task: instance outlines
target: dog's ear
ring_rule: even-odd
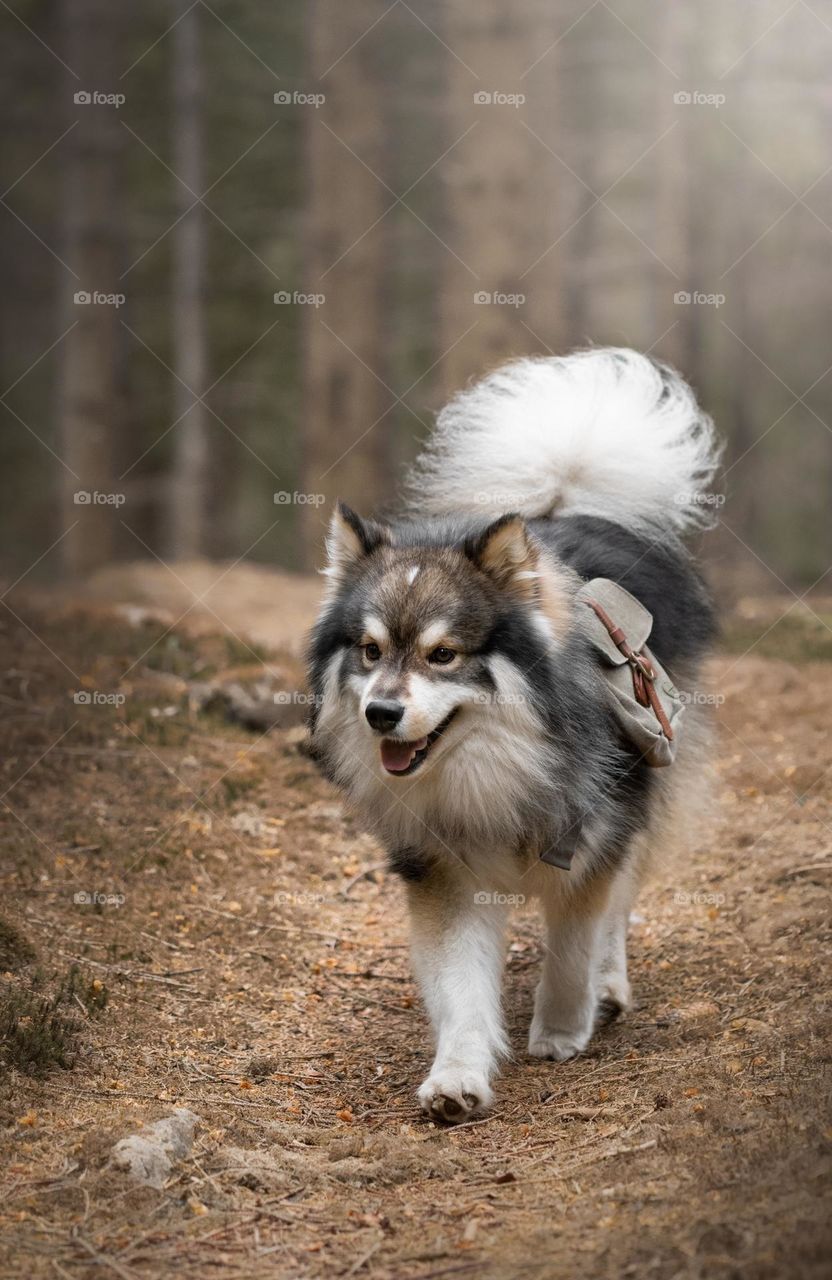
[[[332,578],[338,579],[353,566],[380,546],[390,543],[389,529],[373,520],[364,520],[345,504],[339,501],[332,518],[326,543],[328,559],[328,567],[324,572]]]
[[[525,523],[519,515],[510,514],[498,518],[479,534],[467,539],[464,548],[466,555],[503,590],[518,600],[532,602],[539,598],[539,553],[529,534]]]

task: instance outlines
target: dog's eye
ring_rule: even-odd
[[[428,661],[435,664],[444,665],[448,664],[455,658],[456,654],[452,649],[443,646],[439,646],[428,655]]]
[[[381,656],[381,651],[378,645],[374,643],[370,643],[363,646],[365,658],[371,662],[375,662],[379,660]]]

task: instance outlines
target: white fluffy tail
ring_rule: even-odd
[[[689,386],[673,370],[629,349],[607,348],[582,351],[566,357],[521,358],[504,365],[452,399],[440,413],[434,433],[410,475],[407,488],[413,512],[436,515],[457,511],[496,516],[510,511],[529,517],[584,514],[606,518],[630,528],[670,528],[681,534],[711,524],[715,506],[710,487],[720,455],[711,419],[700,409]]]

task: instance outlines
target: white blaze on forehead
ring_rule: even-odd
[[[388,630],[382,621],[376,615],[366,615],[363,621],[364,634],[370,636],[374,642],[380,645],[389,642],[389,634]]]
[[[408,570],[407,579],[409,585],[412,585],[420,570],[420,566],[417,565],[412,567]]]
[[[427,649],[432,648],[437,645],[440,640],[447,639],[449,634],[449,624],[447,620],[443,619],[439,619],[428,626],[419,634],[419,645]]]

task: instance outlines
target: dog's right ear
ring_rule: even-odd
[[[326,544],[329,565],[324,572],[332,579],[338,580],[351,568],[382,545],[390,545],[390,534],[386,527],[372,520],[364,520],[345,504],[339,501],[332,518]]]

